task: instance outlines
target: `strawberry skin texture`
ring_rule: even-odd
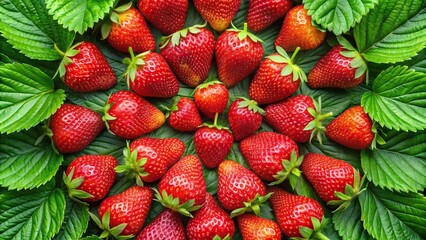
[[[204,88],[197,88],[194,94],[194,101],[197,107],[203,115],[209,118],[213,119],[216,113],[222,113],[226,108],[228,101],[229,96],[229,92],[226,87],[222,84],[217,83],[208,86]]]
[[[229,108],[228,117],[228,121],[232,132],[236,141],[240,141],[243,139],[252,135],[259,129],[262,122],[262,115],[258,112],[251,111],[247,107],[241,108],[238,107],[238,104],[244,100],[238,99],[232,103]]]
[[[299,231],[299,227],[303,227],[302,226],[313,229],[313,225],[310,217],[314,217],[320,220],[322,219],[324,214],[323,210],[321,206],[318,202],[313,199],[307,197],[294,195],[277,188],[271,188],[270,191],[274,194],[269,198],[276,217],[276,219],[280,227],[284,234],[288,237],[302,237]]]
[[[312,24],[311,18],[303,7],[303,5],[300,5],[293,8],[287,13],[283,23],[282,27],[278,36],[275,42],[275,46],[281,46],[284,50],[289,51],[294,51],[298,46],[302,50],[308,50],[316,48],[323,42],[327,34],[315,28]]]
[[[281,231],[278,225],[274,221],[257,216],[253,214],[244,214],[237,218],[239,227],[244,240],[281,240]]]
[[[176,106],[177,106],[177,110],[172,110],[168,118],[168,124],[173,128],[178,131],[185,132],[189,132],[196,131],[201,124],[202,124],[202,120],[197,108],[194,102],[190,99],[185,97],[181,97],[178,102]]]
[[[67,168],[66,173],[67,177],[69,175],[72,169],[74,169],[74,171],[72,179],[84,177],[84,179],[80,186],[77,187],[77,189],[81,190],[93,195],[93,197],[82,199],[83,201],[88,202],[95,202],[100,200],[106,196],[115,180],[116,176],[114,169],[118,164],[117,159],[112,156],[108,155],[83,155],[73,160]]]
[[[181,39],[177,46],[174,47],[171,40],[165,47],[160,50],[160,53],[166,60],[178,79],[185,84],[191,87],[196,87],[207,78],[212,63],[215,43],[214,36],[210,31],[204,28],[200,28],[200,32],[196,34],[188,32],[187,36]]]
[[[111,196],[105,199],[100,205],[98,211],[99,215],[101,219],[108,210],[110,213],[110,227],[112,228],[120,224],[124,223],[128,224],[120,235],[136,235],[141,229],[149,212],[150,207],[152,202],[153,196],[152,190],[148,187],[133,186],[119,194]]]
[[[102,131],[105,127],[102,121],[101,115],[87,108],[78,105],[68,104],[63,104],[51,118],[49,126],[53,134],[52,139],[58,151],[62,153],[72,153],[80,151],[87,147]]]
[[[79,51],[75,56],[71,57],[72,63],[65,65],[66,72],[63,79],[64,83],[73,90],[79,92],[90,92],[102,90],[106,90],[116,85],[117,79],[107,60],[100,50],[93,43],[87,42],[83,42],[74,49]]]
[[[112,105],[111,106],[107,113],[116,119],[114,120],[108,120],[109,130],[116,135],[125,139],[132,139],[155,130],[162,126],[165,121],[165,117],[163,113],[154,106],[144,99],[132,92],[124,90],[121,90],[111,95],[107,103]]]
[[[250,85],[249,91],[249,95],[251,99],[255,100],[259,104],[268,104],[280,101],[290,96],[297,91],[300,85],[300,79],[295,80],[294,82],[292,74],[285,76],[281,76],[281,72],[283,68],[288,64],[286,63],[279,63],[275,62],[268,58],[266,58],[261,64]],[[277,54],[273,54],[270,56],[279,55]]]
[[[285,159],[290,160],[291,152],[294,150],[298,155],[298,148],[296,143],[290,138],[284,135],[272,132],[261,132],[257,134],[247,138],[240,142],[240,151],[249,164],[251,168],[260,178],[268,181],[272,181],[276,180],[274,175],[283,170],[282,161]]]
[[[179,214],[168,209],[165,209],[148,225],[139,233],[136,239],[137,240],[186,240],[185,231],[181,218]]]
[[[365,78],[365,73],[358,78],[355,78],[356,68],[352,68],[350,65],[352,58],[348,58],[342,55],[341,56],[341,52],[347,50],[340,45],[336,45],[318,61],[308,76],[308,83],[309,87],[314,88],[344,88],[342,89],[351,88],[357,86],[363,82]]]
[[[235,226],[233,221],[230,217],[227,212],[220,208],[213,197],[209,194],[206,194],[206,199],[205,203],[201,209],[197,211],[193,218],[189,220],[186,228],[188,237],[189,240],[196,240],[213,239],[217,235],[222,239],[228,236],[231,240],[235,231]]]
[[[374,138],[374,134],[371,129],[372,129],[372,121],[361,106],[355,106],[346,110],[341,114],[329,123],[326,127],[326,137],[349,148],[359,150],[368,148],[372,142]]]
[[[247,18],[248,27],[252,30],[256,32],[260,32],[268,27],[274,22],[278,20],[284,16],[293,6],[293,2],[290,0],[249,0],[249,6]]]
[[[164,34],[167,35],[171,34],[181,29],[184,25],[188,8],[188,0],[138,0],[138,8],[147,19],[158,29]]]
[[[194,4],[197,10],[200,14],[204,20],[206,20],[213,29],[219,32],[223,31],[229,26],[231,22],[238,10],[240,6],[241,2],[240,0],[194,0]]]

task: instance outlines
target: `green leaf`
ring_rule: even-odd
[[[54,239],[57,240],[69,240],[80,239],[87,228],[90,219],[88,206],[84,204],[76,202],[72,200],[66,196],[66,205],[64,221],[61,228],[59,232]]]
[[[65,98],[64,90],[54,90],[54,85],[52,79],[38,69],[30,65],[13,63],[15,64],[5,64],[0,66],[0,117],[0,133],[9,133],[31,128],[47,118],[57,110],[63,102]]]
[[[0,5],[0,30],[9,43],[29,58],[41,60],[57,60],[63,58],[54,48],[54,43],[63,51],[70,47],[76,34],[67,31],[58,24],[47,12],[44,0],[33,1],[27,0],[4,0]]]
[[[391,67],[384,71],[377,77],[373,83],[372,90],[364,94],[361,101],[361,104],[372,119],[376,121],[382,126],[392,129],[408,131],[414,131],[426,129],[426,74],[413,71],[404,66]]]
[[[68,30],[77,32],[82,34],[89,28],[93,27],[95,23],[104,18],[113,6],[115,0],[46,0],[46,5],[49,11],[49,14],[53,15],[53,18],[63,25],[63,27],[68,29]]]
[[[59,189],[54,187],[55,183],[52,181],[37,189],[20,191],[0,191],[0,239],[14,239],[18,240],[25,239],[42,240],[51,239],[59,230],[64,219],[65,205],[65,198],[63,192]]]
[[[213,195],[214,193],[215,195],[217,191],[218,181],[218,173],[216,169],[209,169],[203,166],[203,173],[206,184],[207,190],[207,192]]]
[[[34,144],[43,131],[41,128],[34,128],[26,132],[22,132],[9,135],[0,135],[0,185],[12,189],[28,189],[37,187],[49,181],[57,172],[63,160],[63,156],[56,153],[52,147],[49,139],[45,139],[36,146]]]
[[[408,60],[425,47],[426,43],[426,3],[422,0],[381,0],[380,3],[363,18],[360,23],[355,26],[354,31],[354,35],[359,52],[364,54],[363,55],[367,61],[379,63],[393,63]]]
[[[308,14],[311,15],[313,21],[318,24],[322,26],[323,28],[333,32],[336,36],[337,35],[348,32],[350,28],[360,21],[363,16],[369,12],[369,10],[373,8],[378,1],[379,0],[310,0],[303,0],[304,6],[308,11]]]

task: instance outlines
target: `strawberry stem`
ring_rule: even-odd
[[[213,124],[216,128],[217,126],[218,117],[219,113],[215,113],[214,122]]]
[[[293,63],[295,58],[297,54],[300,50],[300,47],[297,47],[293,53],[291,57],[290,62]]]

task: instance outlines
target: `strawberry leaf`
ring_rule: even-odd
[[[88,206],[71,200],[69,197],[65,196],[66,200],[66,205],[64,221],[58,234],[55,236],[54,240],[71,239],[80,239],[87,228],[90,218],[88,210]]]

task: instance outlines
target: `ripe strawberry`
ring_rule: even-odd
[[[294,51],[298,46],[302,50],[308,50],[316,48],[323,42],[326,36],[326,33],[319,30],[314,26],[313,26],[311,18],[308,14],[307,10],[303,9],[303,5],[300,5],[293,8],[287,13],[283,23],[282,27],[278,36],[275,41],[275,46],[279,46],[288,51]]]
[[[251,214],[244,214],[237,218],[239,227],[244,240],[281,240],[281,231],[278,225],[274,221],[267,219]]]
[[[164,57],[179,80],[190,87],[196,87],[207,78],[212,62],[214,51],[214,47],[215,43],[214,36],[211,32],[199,25],[195,25],[195,26],[181,30],[167,37],[162,39],[160,54]]]
[[[168,125],[178,131],[185,132],[189,132],[196,131],[201,124],[202,124],[202,120],[197,108],[195,104],[191,99],[184,97],[175,98],[177,99],[177,103],[174,103],[170,109],[170,113],[168,117]]]
[[[132,7],[132,2],[131,2],[113,10],[108,21],[105,22],[102,27],[102,38],[107,40],[111,47],[118,51],[127,53],[130,46],[136,54],[148,51],[154,51],[156,47],[155,40],[148,26],[141,13],[136,8]]]
[[[262,62],[250,85],[249,94],[251,98],[261,104],[268,104],[282,100],[292,95],[299,87],[301,82],[306,82],[306,76],[302,69],[293,64],[293,60],[299,50],[299,47],[292,55],[291,59],[281,47],[277,47],[277,51],[278,53],[270,55]]]
[[[221,34],[217,40],[215,54],[216,52],[216,60],[218,68],[219,79],[224,83],[227,88],[231,88],[250,75],[258,66],[263,58],[264,50],[260,39],[253,34],[248,32],[246,22],[243,30],[233,29],[229,29]]]
[[[172,167],[166,173],[158,184],[158,190],[155,195],[159,202],[164,206],[183,215],[192,217],[191,212],[199,209],[205,202],[206,188],[206,184],[203,175],[202,166],[198,158],[193,155],[187,155],[180,160]]]
[[[229,217],[228,213],[219,207],[215,200],[210,194],[206,194],[206,199],[205,203],[202,208],[195,213],[194,218],[190,219],[188,222],[186,230],[189,240],[193,240],[216,239],[216,238],[223,239],[232,239],[235,231],[235,226],[233,220]]]
[[[276,219],[281,229],[286,236],[290,238],[299,238],[303,237],[305,239],[327,239],[321,232],[321,230],[324,226],[326,222],[323,217],[324,213],[320,204],[313,199],[307,197],[294,195],[286,192],[278,188],[271,188],[269,192],[274,194],[269,198],[276,217]]]
[[[117,83],[117,79],[107,60],[100,50],[93,44],[89,42],[81,42],[70,48],[66,53],[62,53],[64,58],[59,67],[58,71],[65,84],[71,89],[78,92],[89,92],[102,90],[106,90],[112,87]]]
[[[125,139],[133,139],[142,135],[158,129],[165,121],[165,117],[163,113],[144,99],[132,92],[124,90],[122,90],[112,94],[108,99],[104,110],[105,114],[103,118],[106,123],[109,130],[114,134]]]
[[[148,225],[138,234],[136,240],[186,240],[185,231],[180,215],[168,209],[165,209]]]
[[[104,128],[101,115],[87,108],[78,105],[68,104],[63,104],[50,119],[49,129],[47,135],[51,136],[54,144],[59,152],[64,153],[74,153],[82,150],[88,146]]]
[[[271,195],[266,193],[266,189],[263,183],[255,174],[238,163],[230,160],[225,160],[219,165],[218,172],[218,186],[217,190],[218,198],[222,206],[226,209],[232,211],[231,218],[242,214],[248,211],[253,211],[256,215],[260,215],[260,208],[267,200]]]
[[[164,34],[168,35],[180,30],[184,25],[188,8],[188,0],[158,0],[154,1],[150,0],[138,0],[138,8],[147,19],[158,29]]]
[[[133,186],[119,194],[111,196],[102,201],[98,209],[98,213],[102,221],[93,214],[89,212],[92,218],[99,227],[103,230],[102,237],[106,238],[112,236],[117,239],[122,239],[119,237],[132,237],[140,231],[148,214],[151,204],[153,198],[153,194],[151,189],[147,187]]]
[[[249,100],[245,98],[241,98],[234,101],[230,106],[228,114],[228,121],[231,129],[236,141],[239,141],[255,133],[259,128],[262,122],[262,117],[265,113],[263,109],[260,108],[254,100]]]
[[[78,199],[87,202],[94,202],[98,201],[106,196],[115,180],[116,176],[114,169],[117,166],[118,162],[113,156],[107,155],[84,155],[74,159],[63,174],[63,180],[67,187],[71,199]]]
[[[147,137],[142,137],[132,142],[123,152],[125,160],[125,164],[118,166],[115,170],[119,173],[126,172],[130,178],[135,178],[138,185],[143,187],[143,182],[154,182],[163,177],[169,167],[177,162],[185,151],[185,144],[180,140],[176,138],[169,138],[159,139]]]
[[[247,19],[248,27],[252,30],[256,32],[260,32],[268,27],[274,22],[278,20],[284,16],[293,6],[293,2],[290,0],[250,0],[249,5]]]
[[[326,127],[326,137],[349,148],[356,149],[365,149],[373,143],[374,135],[372,128],[372,121],[361,106],[355,106],[346,110],[341,114],[330,122]]]
[[[216,113],[220,114],[225,110],[227,105],[229,96],[229,92],[225,86],[221,82],[217,81],[208,82],[200,85],[196,88],[194,95],[194,100],[195,104],[202,114],[209,118],[213,119]]]
[[[207,21],[213,29],[220,32],[224,30],[229,26],[231,22],[238,10],[240,6],[241,2],[240,0],[223,0],[219,1],[211,0],[194,0],[194,4],[198,12],[199,12],[203,19]]]
[[[128,66],[125,74],[129,88],[142,97],[150,97],[169,98],[175,96],[179,90],[179,83],[168,65],[164,59],[160,54],[153,52],[145,52],[135,56],[131,48],[129,50],[131,58],[126,58],[122,61]]]

